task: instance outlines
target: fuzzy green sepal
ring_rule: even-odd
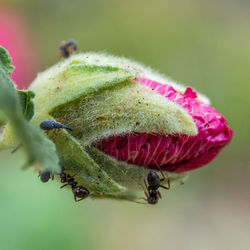
[[[27,120],[33,116],[32,104],[30,104],[33,93],[29,91],[25,92],[21,91],[17,92],[14,84],[8,75],[10,67],[11,60],[6,58],[8,54],[1,46],[0,51],[0,109],[8,120],[0,141],[0,150],[14,147],[18,145],[22,145],[22,147],[25,151],[28,159],[26,165],[27,166],[38,164],[45,169],[55,172],[60,172],[60,168],[58,164],[59,160],[55,152],[54,144],[45,137],[41,131],[25,120],[25,117]]]
[[[92,146],[95,141],[113,135],[134,132],[139,132],[181,133],[195,136],[197,130],[192,118],[178,105],[140,85],[134,78],[147,74],[149,70],[140,65],[125,59],[99,54],[88,53],[76,55],[57,64],[39,75],[30,88],[37,94],[34,100],[36,109],[32,122],[38,126],[44,120],[60,120],[65,125],[74,130],[70,134],[65,130],[58,134],[49,133],[49,138],[55,143],[60,162],[65,172],[74,175],[78,184],[88,188],[92,197],[102,198],[106,197],[120,199],[136,200],[138,196],[136,190],[143,190],[141,186],[148,173],[148,169],[117,161],[101,152]],[[179,183],[185,178],[187,174],[174,174],[168,173],[171,183]]]
[[[118,193],[124,192],[126,189],[111,179],[109,175],[91,158],[76,139],[65,131],[61,131],[61,134],[55,134],[52,132],[49,133],[49,138],[53,140],[57,147],[57,153],[60,159],[60,163],[62,167],[66,172],[72,176],[76,174],[75,178],[79,185],[87,186],[92,195],[99,196],[105,194],[110,195],[114,195]]]

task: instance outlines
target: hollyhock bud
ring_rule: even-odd
[[[103,54],[86,53],[72,56],[38,75],[30,88],[35,94],[35,114],[31,122],[37,126],[44,120],[61,120],[64,125],[72,129],[72,132],[63,130],[60,134],[49,134],[50,139],[54,141],[61,164],[68,173],[75,174],[79,184],[87,187],[92,197],[109,197],[132,200],[136,198],[134,190],[142,190],[141,185],[147,176],[149,169],[166,171],[172,183],[184,178],[187,171],[200,167],[211,161],[230,140],[232,136],[232,131],[228,126],[223,116],[210,106],[207,98],[194,91],[191,87],[185,88],[154,72],[142,65],[126,59]]]

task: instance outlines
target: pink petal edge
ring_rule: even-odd
[[[224,117],[213,108],[196,99],[198,94],[189,86],[183,94],[177,91],[171,85],[163,84],[143,78],[137,78],[135,81],[181,106],[193,118],[198,129],[198,134],[195,136],[190,136],[183,134],[177,134],[173,135],[157,133],[140,133],[136,132],[127,134],[112,136],[95,143],[96,147],[103,152],[121,161],[147,168],[152,168],[157,170],[159,165],[163,169],[172,172],[180,173],[198,168],[210,162],[220,152],[223,147],[229,143],[233,135],[233,131],[228,126]]]

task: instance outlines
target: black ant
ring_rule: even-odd
[[[72,131],[72,129],[66,126],[59,122],[51,120],[45,120],[40,123],[40,128],[46,131],[47,135],[48,133],[48,131],[51,130],[55,129],[56,132],[56,129],[66,129]]]
[[[88,197],[89,196],[89,192],[86,188],[77,185],[78,183],[74,180],[74,176],[69,176],[71,175],[64,173],[63,170],[60,174],[61,182],[64,183],[66,182],[67,183],[60,187],[62,188],[68,185],[70,185],[72,189],[72,191],[74,195],[74,199],[77,203],[78,202]],[[77,199],[78,198],[80,199]]]
[[[146,194],[147,199],[143,198],[150,204],[155,204],[158,202],[159,198],[162,199],[160,191],[158,189],[161,187],[167,190],[171,189],[170,188],[170,180],[166,177],[165,176],[161,169],[160,168],[161,175],[162,173],[163,178],[160,178],[158,174],[154,171],[149,171],[148,175],[147,176],[147,184],[145,179],[144,181],[145,185],[147,192],[144,190],[145,196]],[[168,186],[167,187],[160,184],[166,179],[167,179]]]
[[[67,42],[63,41],[61,43],[59,49],[58,55],[59,59],[63,58],[67,58],[77,50],[77,44],[75,40],[71,39],[70,38]]]

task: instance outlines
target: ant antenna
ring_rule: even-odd
[[[166,172],[166,177],[164,174],[162,170],[155,160],[153,159],[154,162],[157,167],[161,173],[165,181],[165,179],[168,179],[168,175]]]
[[[140,201],[131,200],[131,202],[134,202],[139,204],[148,205],[148,203],[147,202],[138,202]],[[136,199],[144,199],[146,201],[146,199],[142,197]]]

